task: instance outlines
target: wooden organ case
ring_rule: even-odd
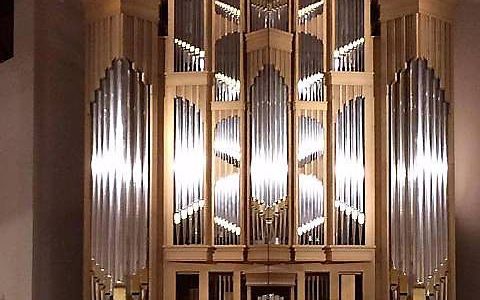
[[[449,242],[454,237],[450,207],[453,200],[451,107],[451,26],[450,11],[453,5],[449,0],[297,0],[84,0],[87,13],[86,66],[86,121],[85,248],[85,299],[269,300],[454,299],[452,251]]]

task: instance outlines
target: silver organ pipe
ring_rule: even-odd
[[[297,17],[299,25],[303,25],[318,15],[323,13],[324,0],[300,0],[299,3],[300,7],[297,13]]]
[[[285,300],[285,297],[281,296],[271,293],[272,294],[267,294],[260,296],[257,297],[257,300]]]
[[[364,71],[364,46],[365,42],[364,25],[364,0],[340,0],[336,2],[335,12],[336,10],[335,39],[335,48],[333,58],[333,69],[336,71],[341,71],[360,72]]]
[[[336,214],[336,234],[337,244],[350,245],[363,245],[365,242],[365,181],[364,166],[365,162],[364,145],[364,97],[357,97],[344,103],[337,113],[335,132],[336,137],[335,146],[335,192],[336,198],[335,202]]]
[[[397,73],[395,81],[388,87],[390,139],[390,231],[391,265],[392,269],[411,278],[410,286],[425,284],[442,284],[433,280],[446,275],[438,273],[447,265],[448,251],[447,183],[448,170],[447,139],[448,104],[445,100],[445,92],[440,87],[440,81],[425,59],[416,59],[406,64],[405,69]],[[427,288],[427,296],[438,296],[438,292]]]
[[[241,13],[239,8],[240,4],[238,0],[222,0],[224,1],[215,0],[215,10],[216,14],[223,16],[227,21],[232,22],[237,25],[240,23],[240,19]],[[229,24],[221,24],[227,27],[229,28]],[[234,26],[230,26],[232,29],[233,27]]]
[[[299,35],[299,51],[300,53],[299,80],[297,84],[298,94],[298,99],[301,101],[323,101],[324,89],[323,57],[323,41],[314,36],[306,33],[300,32]]]
[[[240,181],[239,170],[241,157],[240,140],[240,120],[238,116],[231,116],[218,121],[215,127],[214,140],[214,152],[219,166],[216,171],[214,191],[214,202],[215,244],[220,245],[239,244],[241,231],[240,220]]]
[[[233,273],[211,273],[212,278],[211,283],[209,294],[209,300],[233,300]]]
[[[92,103],[92,148],[91,165],[92,187],[91,231],[92,243],[92,259],[98,271],[104,275],[110,283],[100,282],[102,276],[97,274],[97,281],[93,282],[92,299],[100,299],[113,294],[113,287],[118,284],[127,285],[130,277],[138,274],[148,267],[148,230],[150,199],[150,173],[149,146],[150,132],[149,107],[151,99],[151,87],[143,82],[143,73],[137,71],[127,59],[116,59],[106,71],[105,77],[101,81],[99,89],[95,91],[95,99]]]
[[[324,193],[323,182],[318,177],[318,167],[323,156],[324,148],[324,133],[322,123],[313,117],[300,116],[297,130],[299,143],[297,157],[300,173],[298,179],[298,200],[299,198],[298,216],[299,224],[297,228],[297,234],[299,238],[299,243],[303,244],[324,245],[324,234],[325,212]]]
[[[174,70],[177,72],[200,72],[205,70],[204,26],[204,0],[175,0],[174,5],[174,29]]]
[[[326,300],[330,299],[330,288],[329,273],[305,273],[305,300]]]
[[[215,85],[216,94],[215,101],[238,101],[240,98],[240,51],[240,32],[233,32],[217,40],[215,48],[216,54],[215,58],[216,62]]]
[[[287,0],[251,0],[250,5],[250,11],[251,31],[255,31],[267,28],[273,28],[285,31],[288,31],[289,21],[289,8]]]
[[[251,95],[251,168],[250,173],[252,202],[251,207],[251,238],[253,244],[267,244],[271,243],[278,244],[288,244],[288,203],[287,199],[288,189],[288,88],[280,74],[272,65],[266,65],[255,79],[250,91]]]
[[[204,195],[204,177],[205,161],[204,138],[204,128],[203,117],[197,104],[181,97],[175,97],[174,102],[174,122],[175,126],[174,137],[174,214],[173,218],[174,224],[174,243],[178,245],[187,244],[202,244],[204,241],[204,234],[203,223],[205,202]]]

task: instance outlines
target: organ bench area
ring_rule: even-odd
[[[86,101],[85,232],[85,300],[374,300],[454,300],[452,249],[452,215],[453,187],[451,43],[453,0],[84,0],[87,15]]]

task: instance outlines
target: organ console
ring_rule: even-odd
[[[129,0],[84,0],[87,9],[86,112],[87,145],[85,239],[86,243],[85,300],[145,300],[150,299],[205,300],[319,300],[334,299],[453,300],[451,236],[452,170],[451,16],[452,0]],[[370,8],[380,4],[381,19],[375,20]],[[380,36],[371,36],[378,22],[381,26]]]

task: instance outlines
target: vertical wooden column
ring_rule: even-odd
[[[305,272],[301,271],[302,272],[297,272],[297,286],[296,284],[297,290],[297,300],[304,300],[305,298]]]
[[[377,298],[387,299],[389,291],[387,287],[393,284],[401,286],[405,291],[405,279],[395,270],[390,270],[389,237],[389,213],[388,209],[389,193],[389,182],[388,115],[389,108],[386,99],[386,85],[392,83],[395,78],[395,73],[403,69],[408,61],[417,58],[422,58],[428,60],[428,67],[432,68],[440,79],[440,88],[444,89],[447,102],[453,104],[452,79],[453,73],[451,43],[452,36],[453,16],[456,0],[380,0],[381,20],[381,35],[380,42],[381,60],[377,61],[375,71],[377,75],[376,90],[379,101],[376,106],[375,121],[377,125],[376,135],[377,143],[376,161],[379,167],[376,184],[377,192],[377,208],[382,215],[377,221],[377,228],[388,228],[377,231],[376,237],[382,245],[377,251],[378,261],[386,262],[377,265],[376,286]],[[448,156],[449,161],[448,182],[449,239],[449,263],[448,270],[444,270],[449,274],[454,273],[454,224],[453,219],[454,185],[453,170],[454,166],[453,139],[453,105],[450,105],[448,132],[448,141],[449,145]],[[425,285],[415,286],[410,279],[408,290],[414,293],[408,297],[425,297]],[[454,288],[454,281],[449,281],[449,299],[455,299]]]

